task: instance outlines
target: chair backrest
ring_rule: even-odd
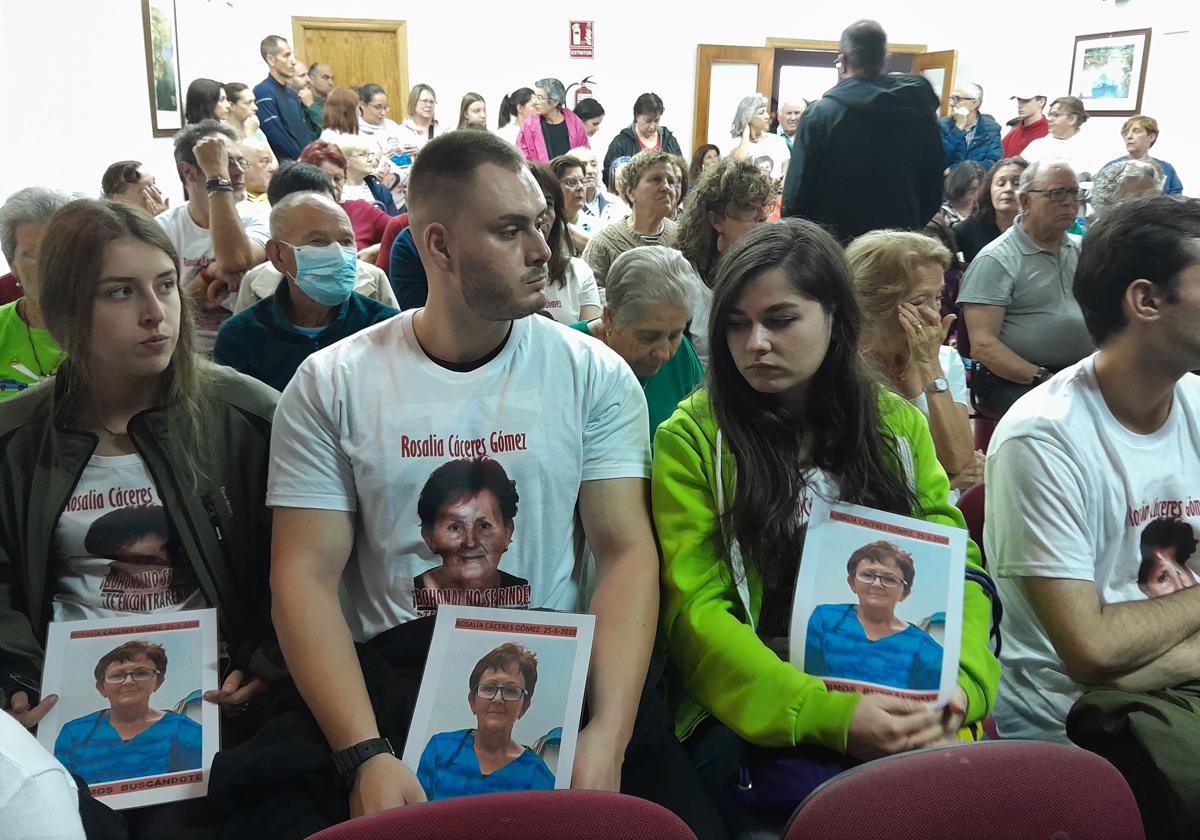
[[[695,836],[677,816],[656,804],[623,794],[595,791],[556,790],[495,794],[466,797],[403,807],[348,821],[312,835],[308,840],[395,840],[399,838],[436,838],[443,840],[559,840],[566,838],[577,840],[696,840]]]
[[[1103,758],[1074,746],[1030,741],[985,742],[924,750],[877,760],[841,774],[814,791],[795,811],[785,831],[784,840],[847,840],[874,837],[902,840],[969,837],[973,840],[1144,840],[1144,831],[1131,789],[1116,769]]]
[[[983,535],[984,531],[984,518],[985,486],[982,481],[966,489],[960,496],[956,503],[963,515],[970,538],[979,548],[983,564],[986,569],[986,559],[983,555],[984,551]]]

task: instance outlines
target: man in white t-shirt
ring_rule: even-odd
[[[1064,370],[1017,402],[1001,421],[991,441],[986,467],[985,546],[1004,602],[1002,679],[994,716],[1001,736],[1079,742],[1095,750],[1089,731],[1100,706],[1130,696],[1143,708],[1200,676],[1200,587],[1194,586],[1200,561],[1192,551],[1200,524],[1200,379],[1188,372],[1200,368],[1200,203],[1157,196],[1123,205],[1088,231],[1073,288],[1099,352]],[[1164,702],[1162,714],[1187,716],[1175,722],[1176,740],[1200,734],[1195,687],[1187,703]],[[1175,580],[1147,586],[1155,570],[1143,567],[1144,557],[1157,551],[1177,565]],[[1200,820],[1200,801],[1191,801],[1192,829]],[[1194,761],[1180,771],[1195,776]],[[1152,758],[1156,739],[1145,737]]]
[[[180,258],[181,268],[180,285],[195,298],[198,320],[197,349],[210,353],[221,323],[231,315],[242,275],[249,269],[265,261],[265,243],[270,237],[266,205],[260,207],[246,201],[245,176],[249,164],[240,154],[237,135],[227,126],[214,120],[206,120],[186,127],[174,136],[174,152],[177,168],[188,198],[186,204],[167,210],[155,217],[170,238]]]
[[[451,132],[428,143],[414,167],[408,189],[412,231],[430,283],[426,305],[356,334],[306,359],[285,392],[276,415],[268,503],[276,509],[272,564],[273,616],[293,678],[334,752],[334,763],[350,788],[351,814],[367,814],[426,798],[415,775],[382,739],[352,642],[364,642],[450,603],[491,604],[592,612],[597,618],[588,694],[589,721],[580,733],[572,783],[574,787],[617,790],[648,667],[658,604],[657,553],[647,507],[649,456],[646,406],[636,380],[618,355],[547,318],[525,317],[544,308],[549,250],[537,227],[547,211],[542,192],[514,147],[485,132]],[[589,604],[579,586],[583,538],[595,556],[598,578]],[[451,547],[436,534],[443,516],[460,519],[470,546]],[[490,523],[496,539],[479,536]]]

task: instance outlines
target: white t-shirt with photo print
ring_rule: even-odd
[[[581,307],[586,305],[601,306],[601,300],[594,274],[589,265],[580,258],[571,257],[565,272],[564,285],[560,287],[547,284],[545,291],[547,300],[544,310],[558,322],[568,326],[579,321]]]
[[[1036,577],[1092,581],[1103,606],[1148,598],[1138,585],[1142,534],[1151,521],[1179,519],[1200,535],[1200,379],[1189,373],[1175,386],[1170,416],[1159,430],[1146,436],[1133,433],[1114,419],[1098,387],[1092,354],[1020,399],[1004,417],[991,438],[985,472],[986,498],[984,545],[1004,605],[1001,685],[993,718],[1002,737],[1066,741],[1065,720],[1071,707],[1085,689],[1069,676],[1022,591],[1019,578]],[[1200,555],[1192,553],[1179,580],[1189,586],[1196,584]]]
[[[134,454],[118,456],[92,456],[56,525],[53,542],[55,593],[52,603],[53,620],[60,621],[120,617],[135,613],[161,613],[206,607],[207,603],[192,565],[182,557],[155,485],[140,455]]]
[[[625,361],[602,344],[544,317],[518,319],[499,354],[476,370],[456,373],[432,361],[420,347],[413,329],[414,310],[360,332],[307,358],[285,391],[274,418],[268,506],[357,512],[355,547],[342,579],[343,610],[355,640],[364,641],[429,611],[430,590],[418,591],[417,581],[443,565],[423,536],[417,502],[432,473],[450,461],[486,457],[497,462],[520,496],[509,542],[497,563],[502,579],[494,597],[453,599],[467,590],[444,592],[437,602],[516,605],[510,595],[526,591],[528,607],[580,610],[579,584],[583,561],[576,507],[581,481],[650,477],[647,407],[641,388]]]

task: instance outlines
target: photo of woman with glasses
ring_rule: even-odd
[[[150,699],[167,677],[167,655],[162,645],[136,640],[124,643],[101,657],[94,668],[96,690],[109,702],[110,707],[70,721],[63,726],[55,742],[54,755],[69,770],[91,784],[200,769],[202,764],[202,726],[185,715],[151,708]]]
[[[805,647],[804,672],[813,676],[852,680],[911,690],[937,690],[940,683],[943,649],[927,632],[896,616],[896,607],[911,594],[915,576],[912,555],[888,541],[875,541],[859,548],[852,553],[847,564],[847,583],[858,599],[858,604],[824,604],[816,607],[808,621]]]
[[[535,654],[520,644],[508,642],[483,655],[469,676],[467,702],[477,721],[476,727],[432,735],[421,756],[416,775],[430,801],[484,793],[554,789],[555,777],[542,758],[513,739],[513,728],[529,709],[537,680],[537,659]]]

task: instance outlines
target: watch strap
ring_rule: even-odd
[[[395,754],[389,740],[383,737],[377,737],[362,741],[348,748],[332,752],[331,757],[335,768],[340,777],[348,784],[353,782],[355,772],[359,766],[369,759],[381,753]]]
[[[223,191],[233,191],[233,182],[228,178],[211,178],[206,181],[206,188],[208,192]]]

